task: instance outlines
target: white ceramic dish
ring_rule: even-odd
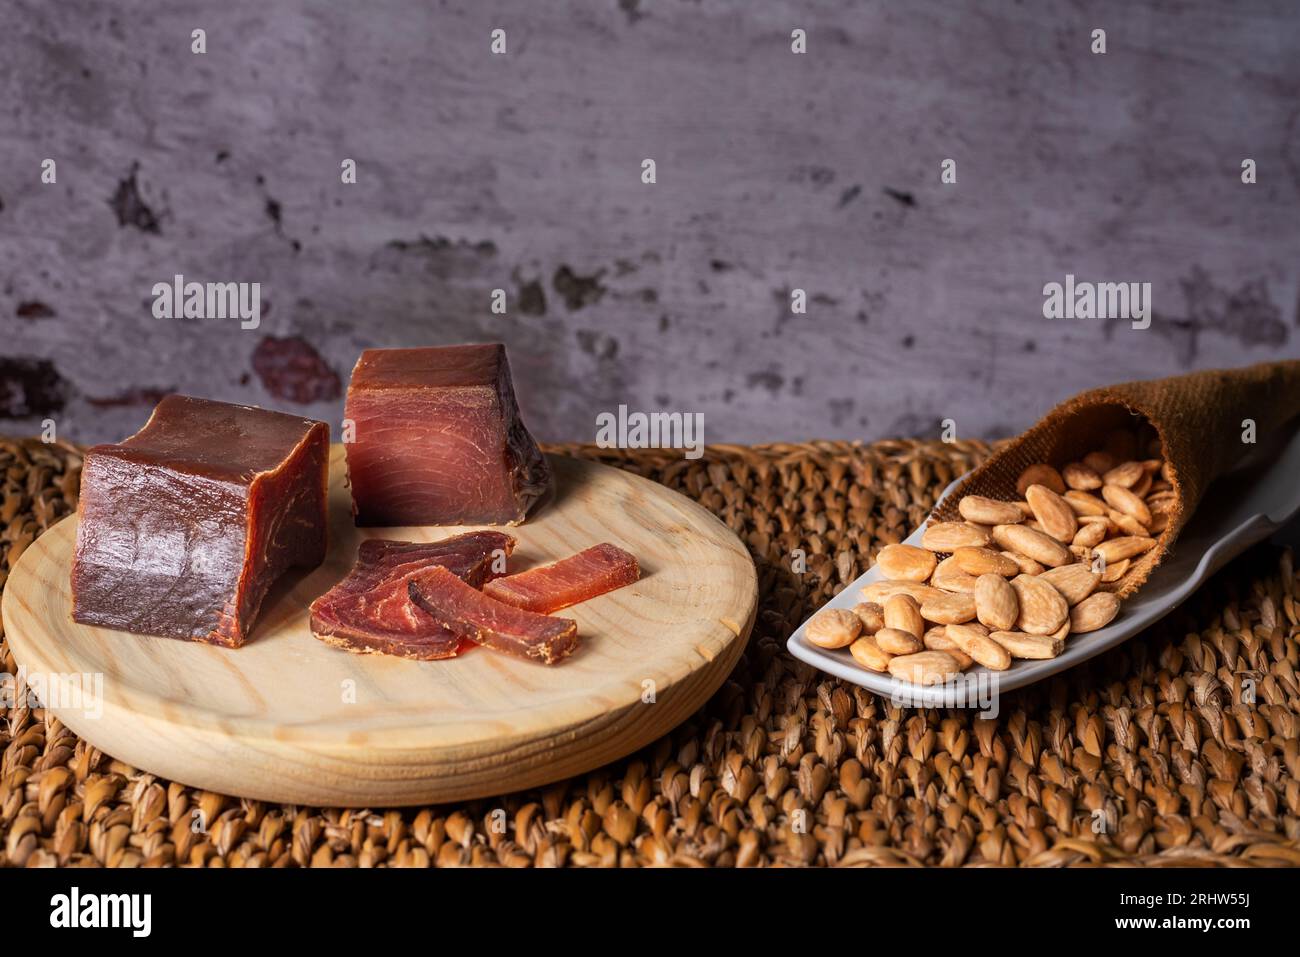
[[[1069,637],[1062,655],[1048,660],[1015,660],[1009,670],[995,674],[977,665],[965,672],[963,683],[1006,692],[1049,677],[1097,655],[1125,641],[1173,610],[1211,575],[1239,553],[1277,531],[1300,510],[1300,429],[1248,455],[1237,469],[1214,482],[1173,549],[1138,592],[1125,601],[1116,620],[1099,631]],[[846,650],[823,650],[804,640],[805,621],[786,642],[791,655],[821,670],[898,701],[923,706],[953,705],[954,684],[922,688],[860,667]],[[850,609],[859,602],[862,587],[882,577],[874,566],[822,607]],[[905,541],[919,545],[920,528]],[[945,490],[945,498],[956,485],[956,481]]]

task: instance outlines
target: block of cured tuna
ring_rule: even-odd
[[[346,415],[352,434],[344,437],[356,525],[362,526],[465,525],[518,525],[551,484],[550,467],[520,417],[503,344],[484,344],[441,347],[365,350],[354,368],[346,402]]]
[[[94,446],[85,457],[78,510],[79,522],[71,578],[74,619],[81,623],[144,634],[237,647],[246,642],[268,590],[290,567],[313,568],[325,558],[329,431],[325,423],[272,411],[173,394],[162,399],[143,429],[121,443]]]
[[[315,636],[326,643],[358,653],[382,653],[410,659],[429,660],[453,657],[473,643],[442,625],[410,599],[407,584],[412,575],[438,565],[476,589],[504,571],[505,561],[515,547],[515,538],[499,531],[476,531],[432,543],[412,543],[370,539],[360,545],[355,566],[343,580],[313,602],[310,608],[310,627]]]
[[[479,591],[445,568],[435,567],[412,575],[408,582],[410,596],[415,603],[451,632],[494,650],[548,664],[555,664],[570,655],[577,646],[577,625],[573,620],[541,615],[523,610],[496,600]]]
[[[582,602],[637,581],[641,575],[637,559],[626,551],[608,543],[602,543],[559,561],[488,582],[483,589],[488,596],[528,611],[545,614]]]

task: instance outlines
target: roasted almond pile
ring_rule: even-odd
[[[970,494],[957,503],[963,521],[934,523],[925,528],[920,547],[895,543],[880,549],[876,561],[885,578],[863,588],[863,601],[852,610],[824,609],[809,622],[805,634],[809,642],[827,649],[847,648],[862,667],[921,685],[937,684],[977,663],[997,672],[1009,668],[1014,659],[1041,659],[1059,656],[1069,635],[1097,630],[1115,619],[1121,601],[1100,586],[1121,580],[1133,559],[1156,546],[1155,537],[1165,528],[1175,496],[1157,439],[1126,431],[1110,435],[1104,447],[1058,469],[1043,463],[1028,466],[1015,484],[1021,500],[1007,502]]]

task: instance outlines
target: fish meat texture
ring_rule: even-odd
[[[640,569],[636,557],[610,543],[601,543],[569,557],[519,573],[495,579],[485,585],[483,591],[490,597],[528,611],[545,614],[573,605],[636,582],[640,577]]]
[[[121,442],[91,447],[84,461],[71,583],[74,621],[141,634],[239,647],[247,641],[269,589],[290,567],[314,568],[326,555],[329,429],[326,423],[263,409],[180,395],[164,396],[141,431]]]
[[[346,401],[345,417],[353,423],[354,434],[346,449],[355,523],[360,526],[518,525],[551,486],[550,466],[524,424],[518,408],[504,346],[498,343],[421,348],[365,350],[354,368]]]
[[[567,657],[577,647],[577,625],[573,620],[540,615],[498,601],[469,585],[445,568],[434,567],[411,575],[407,584],[412,600],[444,627],[455,634],[497,651],[551,665]]]
[[[470,645],[464,638],[441,624],[412,601],[406,584],[412,576],[439,566],[474,590],[504,571],[504,563],[517,541],[505,532],[477,530],[429,544],[372,539],[360,544],[356,565],[343,580],[313,602],[310,609],[311,630],[318,639],[335,646],[362,653],[380,653],[421,660],[454,657]]]

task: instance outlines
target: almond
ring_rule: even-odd
[[[889,673],[897,679],[925,686],[943,683],[951,675],[958,674],[960,670],[957,660],[952,656],[944,652],[934,651],[924,651],[913,654],[891,658],[888,664]]]
[[[920,605],[921,617],[926,621],[944,625],[963,623],[976,617],[976,599],[969,594],[952,594],[930,599]]]
[[[993,539],[1004,548],[1017,552],[1045,565],[1054,567],[1069,562],[1072,556],[1065,546],[1045,533],[1019,525],[999,525],[994,528]]]
[[[1143,526],[1149,525],[1152,517],[1148,508],[1141,498],[1129,489],[1118,485],[1108,484],[1102,487],[1102,495],[1105,501],[1121,512],[1132,517]]]
[[[1082,601],[1070,611],[1070,628],[1075,633],[1084,633],[1098,630],[1111,622],[1117,615],[1120,603],[1116,595],[1110,592],[1097,592]]]
[[[1030,485],[1035,484],[1044,485],[1058,494],[1064,493],[1066,489],[1065,484],[1057,470],[1051,466],[1043,463],[1028,466],[1017,479],[1016,486],[1017,493],[1022,496]]]
[[[1070,606],[1077,604],[1093,592],[1100,581],[1101,575],[1093,571],[1087,563],[1072,563],[1048,570],[1039,576],[1040,580],[1046,581],[1057,590]]]
[[[1013,503],[1004,502],[978,495],[967,495],[958,502],[958,512],[968,521],[987,525],[1010,524],[1018,523],[1024,517],[1017,506]]]
[[[958,668],[963,671],[969,668],[975,663],[974,659],[961,650],[954,647],[943,652],[954,658],[957,662]]]
[[[1094,552],[1101,555],[1108,565],[1126,558],[1130,558],[1144,553],[1154,547],[1155,539],[1148,537],[1131,536],[1115,538],[1105,541],[1095,547]]]
[[[1112,455],[1103,451],[1096,451],[1088,454],[1083,457],[1083,463],[1097,473],[1102,475],[1116,466],[1117,462],[1116,458]]]
[[[1133,560],[1156,546],[1154,535],[1166,529],[1179,505],[1173,474],[1154,429],[1146,426],[1110,432],[1103,447],[1057,469],[1043,462],[1028,465],[1017,478],[1016,491],[1024,501],[1008,501],[967,494],[955,502],[962,521],[932,522],[921,531],[920,548],[904,544],[883,546],[875,560],[885,578],[863,588],[859,635],[850,647],[862,666],[931,685],[977,662],[995,671],[1009,668],[1012,657],[1042,659],[1059,656],[1069,635],[1102,627],[1117,615],[1119,598],[1097,587],[1120,580],[1132,567]]]
[[[1178,497],[1170,490],[1152,492],[1145,500],[1147,505],[1153,516],[1172,513]]]
[[[1050,659],[1058,656],[1064,648],[1064,641],[1054,636],[1042,635],[1033,635],[1015,631],[993,631],[989,637],[1007,650],[1013,658],[1024,659]]]
[[[824,609],[816,614],[808,623],[805,629],[805,638],[811,643],[819,647],[830,649],[848,647],[860,634],[862,625],[861,621],[853,612],[842,609]]]
[[[925,625],[919,610],[919,603],[912,596],[899,594],[890,598],[883,604],[885,630],[893,629],[904,631],[919,639],[924,632]],[[880,632],[876,632],[878,643]],[[880,647],[890,650],[884,644]],[[906,652],[890,652],[894,653],[908,653]]]
[[[1067,620],[1069,608],[1063,596],[1050,584],[1042,580],[1041,576],[1020,575],[1011,581],[1019,602],[1019,613],[1016,624],[1016,630],[1032,634],[1051,635]]]
[[[1146,472],[1141,462],[1129,460],[1107,471],[1102,475],[1103,483],[1109,485],[1114,485],[1128,488],[1137,483]]]
[[[1106,506],[1101,500],[1088,492],[1072,489],[1065,493],[1063,497],[1066,502],[1078,516],[1098,515],[1103,517],[1106,513]]]
[[[1135,518],[1116,509],[1109,509],[1108,516],[1110,523],[1110,529],[1114,534],[1138,537],[1144,537],[1148,535],[1149,529]]]
[[[947,652],[951,654],[955,652],[957,656],[965,655],[958,648],[955,642],[948,638],[946,632],[946,626],[936,626],[928,630],[921,640],[927,649]],[[987,637],[989,629],[973,620],[962,625]]]
[[[919,637],[909,632],[897,628],[887,627],[877,632],[872,636],[879,649],[891,655],[904,655],[911,654],[921,651],[924,647]]]
[[[1069,543],[1077,530],[1077,522],[1073,509],[1060,495],[1043,485],[1035,484],[1027,488],[1025,494],[1035,518],[1045,533],[1062,543]]]
[[[936,588],[944,591],[965,594],[973,593],[976,581],[976,577],[963,571],[951,555],[938,564],[931,579],[931,584]]]
[[[889,580],[901,581],[926,582],[933,571],[937,561],[934,552],[927,549],[905,544],[889,544],[881,549],[876,558],[876,563]]]
[[[951,557],[955,564],[964,572],[971,575],[995,574],[1005,577],[1011,577],[1021,572],[1021,567],[1009,557],[992,549],[976,547],[963,547],[955,550]]]
[[[946,625],[945,633],[958,647],[962,651],[980,664],[991,670],[1000,671],[1008,669],[1011,664],[1011,656],[1001,645],[977,631],[964,625]]]
[[[937,552],[951,552],[956,548],[966,546],[986,546],[989,542],[988,534],[964,522],[940,522],[929,525],[922,534],[921,547]]]
[[[1012,550],[1006,550],[999,553],[1016,563],[1020,573],[1034,575],[1040,574],[1045,570],[1045,566],[1034,560]]]
[[[1073,539],[1071,544],[1085,548],[1092,548],[1105,539],[1107,531],[1107,525],[1106,521],[1082,523]]]
[[[1127,572],[1131,564],[1131,559],[1126,558],[1117,562],[1105,565],[1104,569],[1101,573],[1101,582],[1109,584],[1119,581]]]
[[[856,640],[849,648],[850,653],[856,662],[869,670],[880,673],[884,673],[888,670],[888,666],[891,656],[880,648],[871,636]]]
[[[927,629],[921,640],[927,650],[949,651],[956,648],[956,644],[946,637],[945,627],[940,624]]]
[[[883,605],[886,600],[896,594],[909,594],[919,602],[932,595],[940,593],[938,588],[923,584],[911,582],[900,582],[885,580],[870,583],[862,588],[861,596],[865,602]]]
[[[1100,475],[1090,467],[1081,462],[1073,462],[1066,465],[1061,472],[1065,484],[1071,489],[1088,491],[1088,490],[1100,488],[1103,483]]]
[[[993,574],[986,574],[979,577],[974,594],[974,601],[978,620],[991,629],[1006,630],[1013,628],[1018,618],[1019,607],[1017,593],[1004,577]]]
[[[881,604],[873,602],[865,602],[855,605],[853,611],[862,622],[862,634],[867,635],[873,634],[884,627],[883,608]]]

